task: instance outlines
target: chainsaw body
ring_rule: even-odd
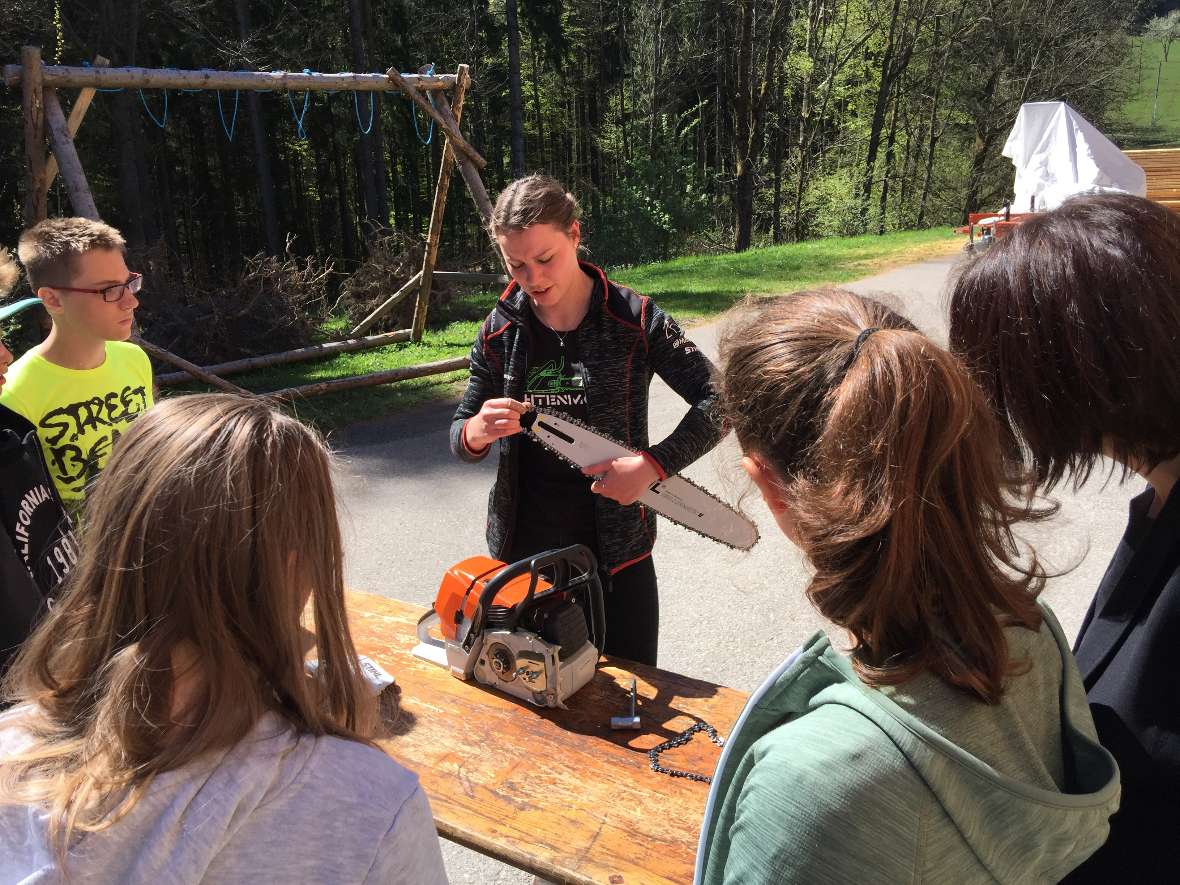
[[[594,556],[585,546],[577,545],[547,552],[510,565],[482,556],[468,558],[446,571],[432,610],[419,621],[417,655],[447,667],[458,679],[473,680],[542,707],[563,707],[565,701],[593,678],[605,637],[602,590]],[[437,624],[442,640],[432,637],[428,630]]]

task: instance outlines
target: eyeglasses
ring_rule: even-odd
[[[104,301],[109,303],[118,302],[127,292],[136,295],[141,291],[143,283],[143,275],[139,273],[132,273],[131,277],[126,282],[116,284],[100,289],[57,286],[50,287],[58,290],[101,295]]]

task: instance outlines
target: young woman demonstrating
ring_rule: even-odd
[[[1119,763],[1124,795],[1107,844],[1070,878],[1079,882],[1176,882],[1175,841],[1180,832],[1180,497],[1174,490],[1180,463],[1180,217],[1160,204],[1134,196],[1109,194],[1073,198],[1054,211],[1032,217],[967,268],[956,281],[951,302],[951,343],[983,386],[1010,432],[1009,452],[1014,463],[1030,466],[1047,489],[1069,475],[1080,484],[1105,455],[1147,485],[1131,502],[1128,526],[1086,614],[1074,648],[1100,738]]]
[[[553,548],[581,542],[592,549],[609,581],[606,596],[606,651],[615,655],[654,665],[658,641],[658,594],[651,553],[656,531],[654,514],[635,502],[654,481],[684,469],[716,444],[722,434],[713,417],[712,365],[674,322],[649,299],[608,280],[600,268],[577,259],[581,235],[577,202],[552,178],[536,175],[513,182],[498,197],[491,224],[512,281],[484,323],[471,352],[471,379],[451,426],[451,448],[463,461],[480,461],[498,440],[498,472],[489,503],[487,538],[492,557],[510,562]],[[532,440],[520,436],[520,418],[528,404],[578,419],[638,451],[638,455],[592,466],[581,475]],[[648,384],[657,373],[690,405],[685,417],[665,440],[648,446]]]
[[[785,534],[801,548],[815,570],[806,595],[847,636],[851,651],[841,654],[821,633],[813,637],[754,693],[729,737],[711,787],[698,855],[697,883],[1056,882],[1102,843],[1118,799],[1117,768],[1097,741],[1076,668],[1057,621],[1035,599],[1044,577],[1035,559],[1022,563],[1010,531],[1021,520],[1039,515],[1020,501],[1021,485],[1004,474],[997,426],[981,394],[957,361],[884,306],[844,291],[791,295],[746,313],[722,342],[721,409],[738,436],[747,470]]]
[[[19,705],[0,717],[0,881],[146,882],[425,883],[446,881],[429,806],[414,776],[369,742],[376,711],[359,668],[344,609],[341,544],[326,448],[313,432],[256,399],[208,395],[170,399],[141,416],[123,436],[87,499],[80,560],[56,605],[23,647],[7,679],[7,695]],[[307,674],[301,614],[310,598],[315,622],[316,676]]]

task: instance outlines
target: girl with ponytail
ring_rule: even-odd
[[[751,698],[727,743],[710,794],[698,857],[698,883],[1056,881],[1102,845],[1119,796],[1114,759],[1098,744],[1082,687],[1061,627],[1037,598],[1046,576],[1034,554],[1023,556],[1012,532],[1017,523],[1048,515],[1028,502],[1026,478],[1007,473],[998,426],[983,396],[957,361],[887,307],[846,291],[806,292],[745,309],[722,343],[721,407],[743,450],[743,465],[784,533],[801,548],[815,571],[805,593],[820,612],[847,637],[847,655],[818,633],[785,662]]]

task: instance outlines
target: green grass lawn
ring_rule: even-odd
[[[1180,40],[1170,47],[1168,60],[1164,63],[1162,42],[1135,38],[1130,60],[1123,74],[1124,82],[1130,92],[1130,97],[1119,115],[1110,122],[1108,135],[1123,149],[1168,147],[1180,145]],[[1151,125],[1153,106],[1155,100],[1157,71],[1160,75],[1156,126]]]
[[[946,228],[847,238],[836,238],[751,250],[738,254],[688,257],[665,262],[609,271],[612,279],[653,297],[662,307],[686,325],[711,319],[746,296],[776,294],[861,278],[887,267],[954,251],[963,240]],[[486,293],[456,300],[431,314],[429,329],[420,344],[397,344],[313,362],[283,366],[230,376],[229,380],[251,391],[267,391],[467,355],[480,324],[498,294]],[[362,420],[384,416],[430,399],[457,395],[466,379],[466,370],[443,375],[312,397],[295,403],[292,408],[300,417],[328,430]],[[347,325],[340,317],[324,327],[325,338],[340,335]],[[165,393],[192,392],[200,387],[169,388]]]
[[[779,294],[829,284],[836,284],[868,276],[885,266],[915,261],[961,245],[964,238],[945,228],[923,230],[844,238],[830,238],[752,250],[742,253],[686,257],[612,272],[611,278],[653,297],[664,309],[685,323],[712,318],[747,295]]]

